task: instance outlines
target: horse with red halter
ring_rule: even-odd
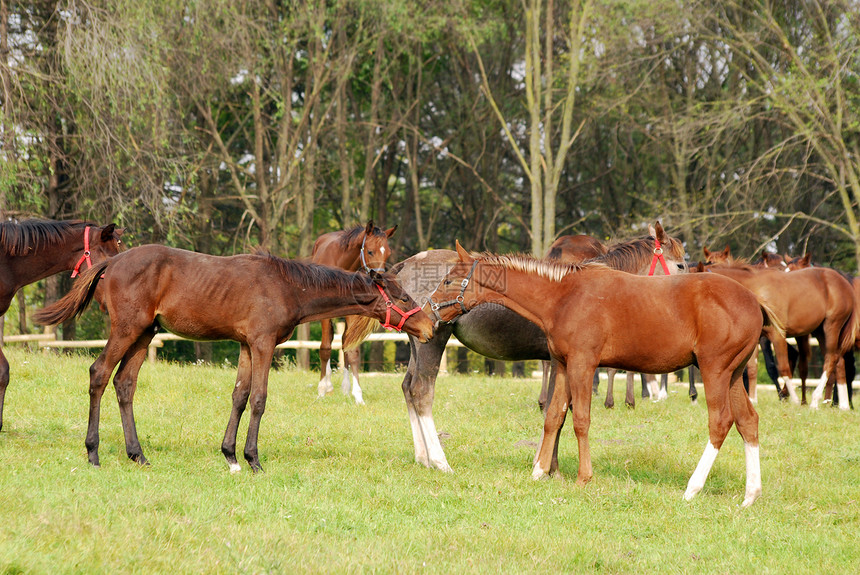
[[[265,253],[227,257],[213,256],[157,245],[134,248],[91,268],[76,283],[72,291],[56,303],[37,312],[33,319],[46,325],[59,323],[85,310],[97,288],[103,289],[103,300],[111,319],[110,335],[104,350],[90,368],[90,406],[86,445],[90,463],[98,467],[100,401],[116,365],[120,364],[114,379],[128,457],[141,464],[146,463],[137,434],[133,411],[133,399],[140,369],[156,331],[161,328],[194,340],[233,340],[240,344],[238,375],[232,395],[232,411],[221,448],[232,471],[241,470],[235,455],[237,429],[246,405],[250,405],[250,421],[243,455],[254,471],[261,470],[257,446],[258,431],[266,403],[268,378],[275,346],[289,339],[298,323],[358,313],[387,323],[399,319],[397,326],[424,342],[432,336],[433,324],[390,274],[345,272],[332,267],[282,259]],[[351,329],[344,335],[344,347],[357,346],[364,334]]]
[[[750,506],[761,493],[758,429],[758,416],[739,380],[747,360],[755,350],[763,325],[770,317],[751,292],[727,278],[704,274],[682,274],[656,280],[613,270],[601,264],[561,265],[525,256],[483,255],[475,258],[457,244],[459,260],[440,285],[427,305],[446,322],[482,303],[496,302],[515,311],[544,329],[552,356],[560,362],[559,374],[566,385],[558,385],[545,416],[544,433],[535,458],[533,477],[537,479],[558,470],[557,454],[558,440],[567,410],[571,409],[579,450],[578,484],[585,484],[593,477],[588,436],[591,400],[591,375],[599,365],[652,373],[671,372],[696,362],[703,376],[708,410],[709,442],[684,494],[688,501],[701,490],[725,438],[734,423],[744,440],[747,472],[743,507]]]
[[[312,263],[328,265],[353,272],[361,270],[368,273],[372,271],[383,272],[391,250],[388,240],[396,231],[397,225],[385,231],[378,227],[370,219],[364,227],[358,226],[349,229],[326,233],[318,237],[314,245],[311,258]],[[321,321],[322,331],[320,349],[320,381],[318,385],[318,393],[321,398],[334,389],[331,380],[331,346],[333,338],[332,319],[325,319]],[[356,404],[364,404],[363,395],[358,378],[358,373],[360,362],[360,350],[356,348],[344,352],[344,358],[342,390],[344,394],[350,393],[350,385]],[[346,317],[347,329],[353,319]]]
[[[18,222],[12,221],[0,223],[0,316],[7,311],[16,292],[24,286],[63,271],[72,271],[72,277],[76,276],[85,264],[90,267],[120,252],[122,248],[120,237],[125,230],[112,224],[101,226],[91,222],[75,220],[56,221],[35,219]],[[2,429],[5,394],[9,381],[9,363],[0,349],[0,429]]]
[[[438,326],[433,339],[425,344],[410,338],[411,352],[409,362],[402,386],[410,420],[416,461],[426,466],[446,471],[451,471],[437,433],[432,411],[436,380],[447,341],[452,334],[468,348],[487,357],[508,361],[520,361],[534,359],[550,361],[551,358],[545,334],[538,326],[501,305],[480,305],[467,314],[460,316],[452,323]],[[674,274],[680,266],[685,266],[683,244],[677,239],[669,236],[658,221],[651,235],[615,245],[602,257],[605,264],[634,272],[649,271],[657,240],[661,243],[669,270]],[[449,250],[430,250],[415,255],[391,268],[408,293],[419,302],[426,301],[446,274],[459,260],[456,252]]]
[[[595,238],[587,235],[574,235],[562,236],[552,244],[545,259],[565,264],[577,264],[587,261],[599,261],[619,270],[642,275],[669,275],[669,269],[666,265],[656,266],[663,254],[661,240],[654,226],[649,226],[649,232],[655,243],[649,267],[645,267],[644,263],[647,259],[636,261],[629,258],[620,258],[607,256],[610,248]],[[667,395],[667,375],[663,373],[659,387],[653,374],[643,375],[643,397],[651,397],[656,400],[666,399]],[[538,403],[543,411],[554,386],[555,366],[550,362],[544,361],[542,383]],[[614,408],[614,381],[617,370],[610,367],[607,371],[607,389],[604,404],[606,408]],[[627,372],[625,402],[628,407],[635,408],[634,379],[634,372]],[[678,241],[674,244],[666,242],[670,248],[681,249],[675,255],[678,260],[683,261],[684,254],[683,247]],[[599,378],[596,371],[592,388],[594,396],[598,394]],[[626,243],[612,245],[613,252],[617,253]],[[695,401],[695,386],[691,398]]]
[[[822,377],[812,395],[811,408],[817,408],[829,377],[836,376],[841,406],[848,410],[847,390],[843,357],[855,344],[857,321],[854,310],[854,292],[850,283],[837,271],[827,268],[808,268],[786,273],[774,269],[753,267],[740,259],[732,263],[706,266],[706,271],[726,276],[742,284],[771,308],[785,328],[785,334],[765,330],[765,334],[773,345],[778,364],[780,384],[786,389],[793,403],[801,403],[792,385],[786,335],[797,338],[800,353],[799,362],[808,356],[808,335],[815,335],[821,343],[824,356],[824,368]],[[801,369],[803,400],[805,404],[805,371]]]

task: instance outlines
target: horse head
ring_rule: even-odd
[[[374,310],[374,317],[357,316],[356,321],[350,322],[343,338],[343,347],[346,351],[359,345],[376,327],[375,319],[382,322],[384,328],[404,331],[416,337],[423,344],[433,336],[434,324],[430,318],[404,289],[393,274],[370,270],[366,290],[355,292],[356,301]],[[358,295],[368,296],[366,304]]]
[[[703,253],[706,260],[705,264],[731,264],[734,260],[731,251],[730,246],[726,245],[725,249],[721,251],[710,251],[707,246],[703,246]]]
[[[374,226],[373,220],[369,220],[363,232],[360,253],[361,268],[368,272],[372,270],[379,271],[384,271],[386,262],[391,253],[391,249],[389,245],[389,238],[395,233],[397,226],[391,228],[386,231]]]

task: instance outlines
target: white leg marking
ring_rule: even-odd
[[[318,396],[323,397],[329,392],[333,391],[333,387],[331,379],[331,373],[332,375],[330,360],[325,365],[324,374],[320,381],[318,385]]]
[[[423,436],[417,414],[413,406],[407,401],[408,413],[412,432],[415,455],[415,461],[429,468],[430,464],[427,449]]]
[[[230,463],[229,466],[229,471],[234,474],[240,472],[242,468],[240,464],[236,463]]]
[[[828,375],[826,371],[824,371],[820,380],[818,384],[813,392],[811,401],[810,406],[813,409],[818,409],[820,401],[823,395],[826,384],[828,379]]]
[[[668,397],[667,389],[660,387],[659,388],[658,396],[658,401],[666,400]]]
[[[778,380],[781,387],[783,386],[787,388],[790,397],[790,401],[795,404],[800,405],[800,400],[795,390],[792,382],[790,379],[786,379],[779,375]]]
[[[418,420],[427,450],[428,458],[430,467],[438,469],[444,472],[454,472],[448,463],[441,444],[432,414],[429,415],[419,415]]]
[[[708,475],[714,463],[716,457],[719,452],[709,441],[701,458],[693,474],[690,479],[684,496],[685,500],[689,501],[703,488]]]
[[[847,384],[837,384],[837,389],[839,401],[839,406],[840,410],[847,410],[851,407],[849,406],[848,393],[848,389]]]
[[[361,405],[365,405],[363,398],[363,393],[361,388],[359,384],[358,378],[353,374],[351,374],[352,386],[352,394],[355,400],[356,404]]]
[[[745,508],[749,506],[762,494],[762,488],[759,449],[758,445],[754,446],[745,442],[745,455],[747,476],[746,481],[745,497],[741,507]]]
[[[540,466],[538,462],[538,458],[544,441],[544,434],[542,434],[535,454],[534,461],[532,477],[534,480],[538,480],[548,476],[548,470],[543,470]]]

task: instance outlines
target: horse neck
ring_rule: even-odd
[[[308,289],[301,292],[301,316],[300,323],[320,320],[342,315],[360,315],[367,310],[368,306],[355,301],[353,297],[368,294],[375,296],[380,294],[368,278],[366,286],[365,282],[351,286],[350,299],[351,303],[347,304],[343,292],[333,286],[319,288],[315,291]]]
[[[645,275],[650,268],[653,252],[640,249],[635,246],[631,245],[626,248],[617,246],[608,250],[610,251],[589,260],[603,263],[612,268],[617,270],[639,275]]]
[[[483,294],[478,294],[477,303],[489,303],[501,301],[503,305],[539,326],[546,325],[545,319],[554,314],[560,300],[568,290],[562,288],[561,283],[553,281],[536,274],[505,268],[505,291],[496,291],[484,284],[478,279],[474,281],[482,288]]]
[[[64,271],[73,270],[80,255],[74,246],[80,241],[78,234],[71,234],[62,243],[43,245],[25,255],[6,257],[6,266],[12,273],[15,290],[34,282]],[[81,238],[84,229],[81,229]]]

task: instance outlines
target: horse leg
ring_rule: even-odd
[[[732,424],[732,410],[730,404],[729,393],[732,383],[746,396],[741,385],[737,385],[744,364],[739,365],[733,373],[726,372],[726,368],[715,368],[700,360],[700,365],[705,393],[709,419],[709,440],[697,466],[688,483],[684,496],[685,500],[689,501],[702,489],[718,454],[722,444]]]
[[[251,379],[250,394],[248,403],[250,407],[250,421],[244,451],[244,456],[254,472],[262,470],[258,454],[258,436],[261,419],[264,412],[267,398],[267,388],[268,378],[275,347],[275,341],[264,341],[249,343],[251,359]]]
[[[755,352],[746,365],[746,380],[748,388],[748,395],[752,404],[757,404],[757,385],[758,363],[757,355]]]
[[[592,396],[598,396],[599,392],[599,386],[600,380],[599,373],[599,369],[596,369],[594,373],[592,385]]]
[[[453,328],[440,326],[432,339],[426,343],[419,343],[410,336],[411,353],[406,375],[401,385],[406,403],[412,432],[416,461],[428,467],[451,473],[452,469],[448,463],[441,444],[432,414],[432,408],[435,392],[435,384],[445,346]]]
[[[780,384],[779,379],[779,374],[771,342],[766,336],[761,336],[759,342],[765,364],[765,368],[768,375],[776,388],[779,399],[783,400],[787,397],[787,393]]]
[[[774,332],[768,328],[764,330],[773,332],[768,336],[772,343],[774,354],[777,363],[779,375],[778,379],[780,386],[786,389],[791,402],[795,404],[800,404],[800,400],[797,395],[791,377],[791,370],[788,358],[788,345],[785,338]],[[780,392],[780,398],[784,394]]]
[[[652,397],[645,375],[640,373],[641,384],[642,388],[641,396],[643,399]]]
[[[222,444],[221,450],[227,461],[231,474],[242,470],[236,458],[236,446],[238,426],[247,404],[250,393],[251,379],[251,357],[250,348],[245,344],[240,344],[240,350],[236,382],[232,394],[232,404],[231,413]]]
[[[569,388],[566,384],[567,370],[563,364],[559,364],[557,376],[557,386],[549,400],[544,423],[544,432],[536,452],[532,475],[533,479],[540,479],[556,472],[558,468],[557,450],[560,433],[564,423],[571,399]]]
[[[342,390],[344,394],[351,393],[357,405],[365,405],[363,398],[363,392],[359,384],[358,374],[361,363],[361,349],[357,347],[344,352],[345,363]]]
[[[658,391],[657,396],[658,401],[666,400],[668,397],[668,374],[665,373],[660,375],[660,382]]]
[[[542,371],[542,382],[538,400],[539,410],[544,411],[547,401],[551,365],[550,361],[543,360],[541,361]],[[596,395],[596,386],[594,394]]]
[[[125,354],[113,379],[117,397],[126,446],[126,451],[129,458],[141,465],[150,465],[143,453],[136,429],[133,410],[133,401],[140,369],[147,356],[148,347],[155,334],[154,325],[141,335]]]
[[[607,388],[606,395],[604,403],[605,408],[610,409],[614,408],[614,382],[617,370],[613,368],[607,368]]]
[[[85,442],[89,462],[96,467],[100,467],[98,451],[99,443],[100,402],[115,367],[125,355],[127,351],[137,340],[139,335],[133,333],[125,337],[115,337],[113,331],[105,347],[102,352],[90,368],[90,385],[89,389],[90,401],[87,432]]]
[[[543,414],[545,415],[548,405],[551,400],[555,390],[558,371],[558,362],[555,360],[549,360],[549,372],[547,384],[547,389],[545,401],[541,409]]]
[[[593,474],[588,437],[588,433],[590,425],[590,414],[591,400],[586,381],[588,371],[583,372],[572,362],[568,362],[566,377],[571,400],[570,404],[574,429],[578,444],[579,466],[577,480],[577,485],[584,485],[591,479]]]
[[[695,382],[695,371],[697,368],[691,364],[688,368],[689,388],[688,393],[692,404],[695,405],[697,404],[697,399],[698,395]]]
[[[730,387],[729,392],[731,407],[731,411],[734,423],[744,442],[746,470],[745,496],[741,507],[748,507],[762,494],[758,429],[758,414],[741,387],[736,383]],[[751,380],[750,385],[754,385]]]
[[[837,389],[838,393],[836,394],[839,399],[839,408],[843,410],[847,410],[850,408],[848,394],[848,386],[846,374],[846,362],[843,355],[838,361],[836,377],[837,383]]]
[[[321,322],[321,337],[319,353],[320,361],[320,380],[318,386],[318,396],[323,397],[328,393],[334,390],[331,378],[332,371],[331,366],[331,358],[333,334],[333,323],[331,319],[323,319]]]
[[[811,356],[811,351],[809,341],[809,335],[805,336],[798,336],[796,339],[798,346],[797,368],[801,381],[801,405],[806,405],[806,382],[808,375],[809,360]]]
[[[635,408],[635,373],[628,371],[626,374],[626,388],[625,403],[629,409]]]
[[[9,382],[9,364],[7,359],[0,348],[0,430],[2,430],[3,416],[3,411],[4,407],[6,390]]]

